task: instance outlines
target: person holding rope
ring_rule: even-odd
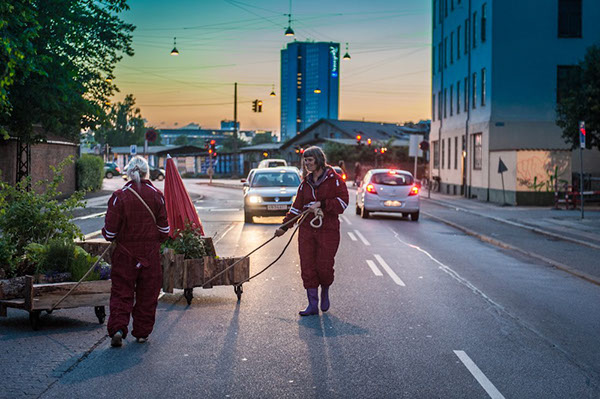
[[[163,194],[148,181],[149,165],[143,157],[135,156],[128,164],[127,173],[131,180],[121,189],[114,192],[109,201],[102,234],[108,242],[116,240],[117,244],[112,256],[110,311],[107,327],[112,347],[121,347],[123,338],[127,337],[130,314],[133,318],[132,334],[139,343],[145,343],[153,329],[158,298],[162,283],[162,270],[160,260],[160,244],[168,238],[169,227]]]
[[[302,316],[315,315],[319,313],[319,304],[318,287],[321,286],[321,309],[324,313],[330,308],[329,289],[334,280],[334,260],[340,241],[340,225],[338,217],[347,207],[349,196],[346,184],[342,179],[326,162],[326,156],[320,147],[312,146],[303,152],[303,163],[308,174],[299,186],[295,201],[284,219],[284,224],[307,209],[317,215],[322,215],[322,223],[300,223],[298,241],[301,269],[301,275],[304,287],[307,291],[308,305],[306,309],[298,313]],[[287,230],[288,226],[282,226],[275,231],[275,236],[282,236]]]

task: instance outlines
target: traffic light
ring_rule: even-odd
[[[422,151],[427,152],[429,149],[429,142],[427,141],[422,141],[419,145],[419,147]]]
[[[371,146],[372,142],[372,141],[369,137],[367,140],[367,145],[370,146]]]
[[[262,112],[262,108],[263,102],[261,100],[257,100],[257,112]]]
[[[252,105],[253,112],[258,112],[258,100],[254,100],[253,103],[253,107]]]
[[[361,135],[357,135],[356,138],[357,144],[358,146],[362,145],[362,137]]]
[[[209,140],[207,139],[205,139],[205,145],[204,147],[206,151],[209,151]]]
[[[214,139],[210,141],[210,148],[209,153],[210,153],[214,156],[216,156],[216,142]]]

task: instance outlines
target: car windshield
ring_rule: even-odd
[[[413,179],[410,175],[398,173],[378,173],[374,174],[371,181],[375,184],[393,186],[402,186],[409,185],[413,184]]]
[[[285,163],[281,161],[271,161],[268,163],[268,167],[276,167],[285,166]]]
[[[299,186],[300,182],[299,178],[297,174],[292,172],[272,172],[270,173],[259,173],[255,174],[252,184],[252,187],[295,187]]]

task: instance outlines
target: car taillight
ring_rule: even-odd
[[[346,174],[342,174],[342,178],[345,182],[347,178]]]
[[[413,186],[410,191],[409,193],[409,197],[410,196],[418,195],[419,193],[419,188],[417,186]]]
[[[117,167],[115,168],[116,172],[120,173],[121,172],[119,167]]]
[[[366,187],[366,191],[373,194],[377,194],[377,192],[373,184],[368,184]]]

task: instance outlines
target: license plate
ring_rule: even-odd
[[[284,204],[279,204],[277,205],[267,205],[267,210],[287,210],[288,208],[288,206]]]
[[[384,206],[393,207],[398,207],[402,205],[403,204],[399,201],[385,201],[384,204]]]

